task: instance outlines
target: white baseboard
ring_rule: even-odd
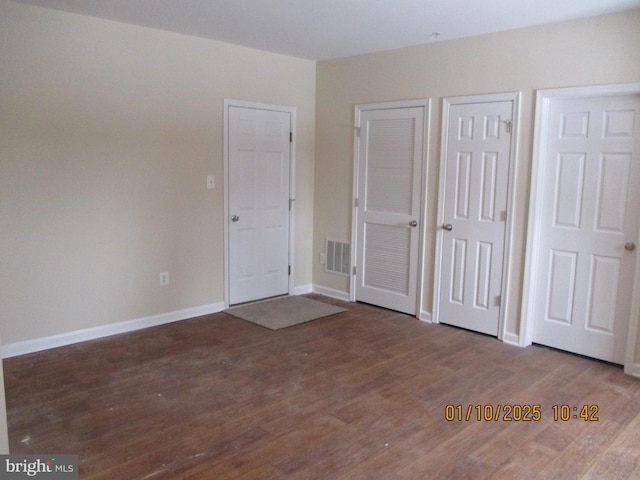
[[[433,323],[432,320],[432,313],[430,312],[424,311],[420,311],[418,317],[419,320],[429,323]]]
[[[638,378],[640,378],[640,363],[634,363],[629,367],[625,364],[624,373]]]
[[[317,285],[312,285],[312,292],[323,295],[340,300],[346,301],[350,301],[349,294],[348,292],[341,291]]]
[[[505,343],[516,346],[520,347],[524,347],[520,342],[520,336],[516,334],[508,332],[505,332],[502,341]]]
[[[45,337],[9,344],[2,346],[2,358],[8,358],[58,347],[132,331],[151,327],[204,315],[220,312],[224,310],[224,301],[218,303],[200,306],[122,322],[96,327]]]
[[[305,285],[294,287],[292,295],[302,295],[306,294],[313,293],[313,286],[312,284],[309,284]]]
[[[223,302],[205,305],[122,322],[45,337],[3,345],[1,350],[2,358],[8,358],[95,339],[142,329],[223,311],[226,307]],[[334,290],[310,285],[294,287],[293,295],[302,295],[310,293],[320,293],[327,296],[343,300],[349,301],[348,294]]]

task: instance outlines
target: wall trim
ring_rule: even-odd
[[[204,315],[222,312],[226,308],[224,302],[215,303],[131,320],[44,337],[2,345],[1,358],[9,358],[50,349],[124,333],[189,319]],[[312,284],[295,287],[293,294],[298,295],[317,293],[340,300],[349,301],[348,293]]]
[[[417,318],[421,321],[428,323],[433,323],[433,320],[432,313],[427,311],[421,310]]]
[[[345,301],[349,302],[350,300],[349,293],[345,291],[341,291],[318,285],[313,284],[312,288],[312,292],[336,299]]]
[[[640,378],[640,363],[633,363],[630,365],[625,365],[624,368],[624,372],[629,375],[639,378]]]
[[[306,284],[308,285],[303,285],[294,287],[292,294],[295,295],[303,295],[311,293],[313,293],[313,285],[311,284]]]
[[[502,340],[504,343],[520,347],[524,347],[520,339],[520,335],[508,332],[504,332]]]
[[[224,310],[224,302],[217,303],[170,312],[86,329],[13,343],[2,346],[2,358],[8,358],[49,349],[86,341],[161,325],[219,312]]]

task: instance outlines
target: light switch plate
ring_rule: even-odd
[[[207,177],[207,189],[214,189],[215,187],[215,176],[211,175],[210,175],[208,176]]]

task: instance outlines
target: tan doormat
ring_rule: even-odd
[[[346,309],[322,302],[299,296],[287,296],[230,308],[223,312],[273,330],[277,330],[346,311]]]

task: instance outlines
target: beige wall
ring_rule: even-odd
[[[223,302],[223,98],[297,107],[296,286],[311,285],[311,273],[316,63],[202,39],[49,10],[0,0],[0,311],[2,341],[7,344]],[[160,288],[158,277],[160,272],[169,271],[171,284]],[[206,190],[206,175],[216,175],[217,189]]]
[[[325,273],[318,261],[325,237],[351,239],[352,140],[353,108],[355,104],[427,97],[432,99],[427,201],[428,215],[423,312],[431,312],[441,99],[446,96],[514,91],[522,92],[512,284],[508,330],[517,333],[522,279],[535,90],[541,88],[640,81],[640,10],[318,63],[191,37],[0,1],[0,132],[0,259],[0,331],[5,345],[223,301],[222,210],[223,205],[222,108],[224,98],[296,106],[297,118],[296,286],[315,285],[348,292],[347,278]],[[171,286],[158,287],[158,273],[170,271]],[[217,176],[217,190],[204,189],[206,175]]]
[[[425,249],[424,296],[423,312],[431,312],[432,306],[436,215],[442,98],[450,96],[518,91],[522,94],[516,192],[514,246],[507,331],[518,334],[526,231],[533,129],[535,89],[640,81],[640,9],[624,13],[444,42],[367,55],[321,62],[317,65],[315,202],[314,221],[314,284],[341,291],[349,291],[347,278],[325,273],[318,260],[326,236],[349,240],[351,233],[351,203],[353,168],[353,130],[354,104],[421,98],[432,98],[427,195],[428,223]]]

